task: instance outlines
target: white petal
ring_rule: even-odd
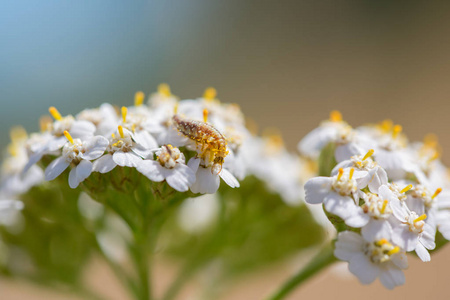
[[[131,150],[136,154],[141,157],[145,159],[149,158],[153,158],[153,154],[154,150],[153,148],[144,148],[144,147],[139,145],[135,145]]]
[[[73,138],[85,139],[90,138],[92,137],[96,129],[95,125],[88,121],[82,120],[76,120],[78,121],[74,121],[69,132]]]
[[[137,167],[138,164],[142,162],[142,159],[137,156],[133,153],[132,152],[128,152],[116,151],[113,155],[113,159],[116,164],[123,167]]]
[[[429,262],[431,259],[430,255],[426,248],[419,242],[416,247],[415,250],[416,253],[420,259],[424,262]]]
[[[196,180],[195,182],[190,188],[192,192],[197,193],[208,194],[212,194],[216,192],[219,187],[220,183],[220,177],[211,173],[211,168],[209,168],[199,167],[196,173]]]
[[[197,158],[194,157],[190,159],[188,163],[188,167],[192,169],[195,172],[197,172],[198,168],[199,168],[200,160],[201,159]]]
[[[339,233],[335,246],[334,254],[338,259],[348,261],[357,253],[361,252],[365,243],[362,237],[358,233],[348,231],[344,231]]]
[[[107,173],[109,172],[117,166],[118,165],[114,162],[113,157],[111,154],[107,154],[94,161],[93,166],[93,170],[94,172]]]
[[[156,182],[160,182],[164,180],[165,178],[162,169],[165,168],[161,166],[159,162],[151,160],[143,160],[137,165],[136,169],[142,174],[152,181]]]
[[[399,221],[403,222],[405,219],[409,214],[406,207],[405,208],[404,204],[397,198],[390,200],[389,204],[392,210],[394,215]]]
[[[45,180],[49,181],[54,179],[60,175],[69,165],[69,164],[65,159],[64,157],[59,157],[50,163],[48,167],[46,168],[45,173]]]
[[[93,166],[92,162],[91,162],[87,160],[82,160],[78,165],[76,169],[77,169],[77,180],[79,183],[85,180],[92,172]]]
[[[238,181],[228,170],[223,168],[219,174],[219,175],[230,187],[235,188],[240,187],[240,185]]]
[[[304,187],[305,191],[305,201],[310,204],[317,204],[322,203],[325,197],[331,190],[331,185],[332,179],[328,177],[316,177],[307,181]]]
[[[103,155],[109,143],[109,142],[105,137],[101,136],[95,136],[86,142],[85,147],[86,151],[82,155],[83,158],[89,160],[93,160],[100,157],[102,155]]]
[[[363,284],[369,284],[373,282],[378,276],[380,272],[379,267],[375,265],[370,261],[368,257],[361,252],[359,252],[352,257],[349,262],[349,269],[351,273],[358,277],[359,281]]]
[[[144,130],[141,131],[137,132],[133,135],[133,139],[134,139],[136,143],[140,145],[146,149],[151,149],[159,147],[156,141],[152,135],[148,132]]]
[[[407,255],[403,252],[399,252],[391,257],[391,260],[398,268],[402,269],[406,269],[408,268],[408,264]]]
[[[428,224],[425,224],[423,230],[424,228],[424,230],[421,235],[420,240],[420,244],[421,242],[426,249],[432,250],[436,247],[435,240],[435,233],[436,233],[434,228]]]
[[[177,164],[177,166],[173,169],[167,171],[172,171],[166,176],[166,180],[169,185],[173,188],[178,191],[183,192],[187,191],[191,185],[195,182],[196,177],[194,172],[190,168],[185,165],[181,164]]]
[[[368,223],[367,225],[362,228],[361,233],[366,240],[370,242],[371,242],[382,239],[390,239],[390,238],[392,234],[392,229],[390,224],[385,220],[381,220],[371,219]]]
[[[34,153],[33,154],[29,156],[27,164],[25,165],[23,171],[22,169],[22,174],[23,174],[28,171],[31,167],[39,161],[40,161],[45,152],[46,151],[42,151]]]
[[[356,144],[351,142],[346,144],[338,146],[335,151],[335,157],[337,162],[343,162],[341,161],[349,160],[352,156],[359,155],[363,155],[365,154],[363,149]]]
[[[69,175],[68,182],[69,180],[69,185],[72,189],[76,188],[79,184],[78,180],[77,182],[76,168],[78,167],[73,167],[70,172]]]
[[[368,173],[371,175],[371,179],[368,184],[369,188],[369,190],[373,193],[377,193],[377,192],[381,185],[383,185],[387,184],[388,180],[387,174],[385,170],[380,167],[376,167]]]
[[[344,220],[347,225],[358,228],[366,225],[370,218],[362,210],[358,205],[357,207],[352,198],[340,195],[336,193],[332,192],[325,197],[324,202],[324,206],[327,211],[333,214],[338,216]]]
[[[393,227],[392,235],[392,239],[394,242],[396,244],[407,251],[407,252],[411,251],[415,249],[418,243],[418,236],[417,234],[410,231],[408,226],[403,224],[399,224],[399,225]]]
[[[380,277],[380,282],[388,289],[392,289],[397,286],[402,285],[405,283],[405,277],[403,271],[400,270],[395,268],[386,268],[381,272]]]

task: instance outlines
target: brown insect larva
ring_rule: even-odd
[[[213,163],[212,172],[217,174],[220,173],[224,159],[228,153],[226,148],[227,144],[225,137],[214,127],[212,125],[205,122],[182,119],[179,115],[175,114],[172,119],[176,125],[178,131],[190,139],[196,142],[197,145],[201,145],[202,154],[204,159],[209,156],[209,160]]]

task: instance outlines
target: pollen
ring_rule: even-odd
[[[214,100],[216,98],[217,94],[217,92],[215,88],[211,87],[207,88],[204,92],[203,98],[205,98],[207,100]]]
[[[331,122],[341,122],[342,120],[342,115],[339,111],[335,110],[334,110],[330,112],[330,118],[329,118]]]
[[[74,144],[74,141],[72,137],[68,131],[66,131],[68,130],[64,131],[64,134],[68,141],[72,144]]]
[[[374,154],[374,149],[370,149],[363,158],[362,160],[364,161],[365,160],[370,157]]]
[[[165,83],[162,83],[158,85],[158,93],[159,93],[165,96],[165,97],[169,97],[171,96],[171,92],[170,87],[169,85]]]
[[[124,137],[123,127],[120,125],[118,127],[118,130],[121,138],[125,138]]]
[[[135,93],[134,104],[136,106],[141,106],[143,104],[145,95],[142,91],[139,91]]]
[[[407,192],[408,191],[413,187],[412,184],[410,184],[408,185],[399,192],[402,193],[402,194]]]
[[[442,188],[437,188],[435,192],[432,196],[431,198],[433,199],[437,197],[442,191]]]
[[[208,121],[208,111],[209,110],[205,109],[203,111],[203,120],[206,124]]]
[[[126,121],[127,113],[128,111],[126,107],[124,105],[121,109],[122,120],[124,124]]]
[[[62,119],[62,117],[58,110],[54,107],[53,106],[49,108],[49,112],[52,116],[54,119],[58,121]]]
[[[414,222],[414,223],[425,220],[427,217],[427,215],[426,214],[422,214],[422,215],[415,219]]]

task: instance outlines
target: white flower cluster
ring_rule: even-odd
[[[438,229],[446,239],[450,239],[450,195],[444,191],[450,187],[447,170],[439,160],[440,150],[435,137],[428,136],[423,143],[408,143],[400,125],[394,125],[389,120],[377,125],[364,126],[354,129],[344,122],[339,112],[333,111],[330,118],[306,136],[299,144],[299,150],[305,155],[316,159],[321,151],[328,143],[334,143],[335,147],[334,155],[337,163],[329,177],[314,177],[305,183],[306,202],[312,204],[322,204],[334,224],[339,227],[339,222],[343,222],[347,228],[339,232],[335,246],[335,257],[349,262],[349,269],[363,284],[369,284],[379,277],[384,286],[391,289],[404,283],[405,279],[402,270],[408,266],[406,252],[414,251],[422,261],[430,261],[429,251],[435,249],[435,237]]]
[[[140,92],[136,93],[134,106],[115,109],[111,104],[103,104],[99,108],[84,110],[75,117],[69,115],[64,117],[52,106],[49,111],[54,120],[41,123],[41,132],[33,134],[14,147],[21,153],[20,157],[14,153],[10,159],[20,159],[17,169],[4,171],[2,176],[9,179],[16,178],[15,186],[21,188],[16,192],[23,192],[43,179],[52,180],[59,176],[65,169],[70,168],[69,185],[74,189],[94,172],[106,173],[111,171],[117,166],[134,168],[154,182],[166,181],[172,188],[180,192],[191,190],[195,193],[213,193],[218,189],[221,177],[230,187],[240,187],[236,177],[227,169],[237,164],[236,156],[240,146],[220,133],[232,130],[241,135],[247,135],[243,117],[239,109],[234,106],[220,103],[215,97],[215,89],[208,89],[203,97],[196,100],[186,100],[180,101],[172,95],[167,85],[160,85],[158,92],[150,97],[148,105],[144,104],[144,94]],[[44,176],[32,176],[36,181],[28,181],[29,174],[43,173],[36,164],[45,156],[56,157],[45,169]],[[182,148],[195,152],[195,156],[186,163]],[[11,187],[9,183],[3,182],[4,187]]]
[[[191,191],[195,193],[215,193],[219,187],[221,177],[230,187],[239,187],[239,181],[250,175],[254,175],[269,184],[271,188],[280,193],[285,201],[290,204],[300,204],[304,194],[303,184],[309,174],[301,171],[305,169],[306,164],[297,157],[287,152],[282,144],[279,136],[272,135],[261,138],[250,133],[246,127],[244,117],[238,105],[221,103],[216,97],[216,89],[208,88],[202,97],[194,100],[180,100],[172,94],[167,84],[161,84],[156,92],[150,96],[147,105],[144,101],[145,95],[141,92],[136,93],[134,106],[118,108],[106,103],[97,108],[84,110],[75,116],[69,115],[63,117],[55,107],[49,107],[50,116],[41,118],[41,132],[28,134],[22,129],[13,130],[9,153],[4,162],[1,174],[0,191],[0,206],[22,208],[22,203],[14,200],[31,187],[56,178],[66,170],[70,169],[68,182],[71,188],[76,188],[94,172],[108,173],[118,166],[134,168],[152,181],[157,182],[164,181],[174,189],[180,192]],[[44,159],[45,164],[38,163]],[[191,157],[188,162],[185,157]]]

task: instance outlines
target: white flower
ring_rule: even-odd
[[[188,190],[190,186],[194,183],[196,178],[194,171],[185,164],[185,159],[183,153],[181,153],[179,149],[170,145],[165,145],[156,151],[157,159],[156,161],[150,160],[144,160],[137,165],[137,170],[151,180],[157,182],[166,181],[171,187],[180,192],[184,192]]]
[[[378,189],[378,194],[370,193],[363,193],[364,204],[362,206],[364,212],[370,216],[369,222],[361,229],[361,233],[367,241],[373,241],[381,239],[387,236],[392,236],[392,229],[388,220],[392,215],[392,210],[389,204],[393,199],[397,199],[392,191],[385,185],[383,185]]]
[[[108,145],[108,140],[101,136],[96,136],[84,142],[79,139],[73,139],[67,131],[65,131],[65,135],[69,141],[69,142],[65,144],[62,152],[62,156],[52,161],[45,171],[45,179],[49,181],[54,179],[60,175],[69,165],[73,165],[69,175],[69,185],[71,188],[75,188],[91,174],[93,166],[90,160],[94,160],[102,155]]]
[[[388,183],[388,178],[386,173],[383,168],[382,168],[370,158],[373,154],[375,150],[371,149],[364,156],[358,155],[353,156],[348,160],[343,161],[336,166],[332,171],[332,175],[336,175],[341,167],[344,169],[352,167],[355,169],[355,177],[357,178],[358,186],[363,187],[368,186],[370,191],[376,194],[380,186]]]
[[[147,132],[143,132],[137,136],[120,125],[118,127],[118,132],[113,134],[107,148],[108,154],[101,157],[94,162],[93,172],[108,173],[118,165],[122,167],[137,167],[142,162],[142,158],[146,158],[152,153],[152,149],[157,147],[156,143]],[[137,141],[147,145],[145,147]]]
[[[407,252],[415,250],[417,254],[422,261],[430,261],[430,255],[427,249],[431,250],[435,248],[435,228],[424,221],[427,217],[427,215],[423,214],[419,216],[416,212],[409,210],[406,204],[397,199],[393,199],[390,203],[394,215],[397,220],[392,224],[393,230],[392,238],[394,242],[406,250]]]
[[[392,244],[386,239],[381,239],[376,241],[368,242],[361,236],[354,232],[347,231],[338,233],[338,238],[335,246],[334,255],[339,259],[349,262],[349,268],[350,272],[357,276],[362,284],[370,284],[378,277],[383,285],[388,289],[392,289],[397,286],[404,284],[405,278],[402,269],[408,268],[407,258],[405,254],[399,247]]]
[[[359,188],[357,185],[356,178],[354,176],[354,169],[350,168],[344,176],[344,170],[340,169],[338,175],[333,177],[316,177],[311,179],[306,182],[305,187],[306,196],[305,201],[311,204],[316,204],[323,203],[326,210],[331,213],[338,216],[344,220],[347,225],[358,228],[367,224],[369,220],[369,216],[365,214],[361,207],[358,206],[359,199],[358,192]]]
[[[348,126],[347,122],[342,121],[342,115],[337,111],[332,111],[330,114],[330,120],[323,122],[320,126],[309,133],[299,142],[298,146],[298,150],[304,155],[313,158],[318,158],[321,150],[329,143],[333,141],[337,140],[339,131]]]
[[[220,185],[220,178],[222,178],[230,187],[235,188],[240,186],[237,180],[226,168],[222,168],[217,175],[212,169],[213,165],[206,166],[205,162],[198,158],[193,158],[189,160],[188,165],[196,174],[196,180],[190,188],[192,192],[197,193],[207,194],[211,194],[215,193],[218,189]]]

